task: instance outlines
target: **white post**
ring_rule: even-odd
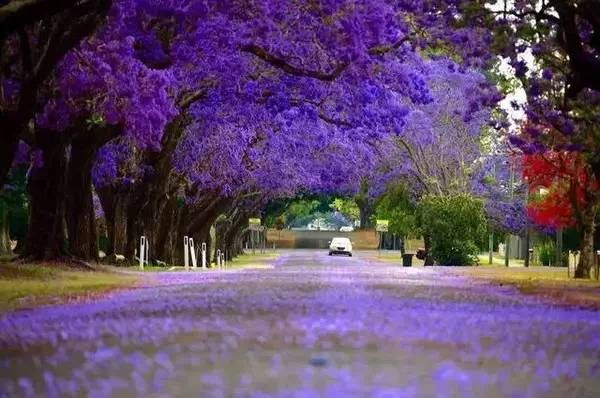
[[[568,255],[568,276],[570,279],[571,275],[571,268],[573,262],[574,264],[574,255],[571,250],[569,250]]]
[[[139,261],[139,265],[141,269],[144,269],[144,257],[146,253],[146,240],[145,236],[141,236],[140,238],[140,242]]]
[[[197,267],[197,263],[196,254],[194,246],[194,242],[192,238],[189,238],[189,249],[191,256],[191,260],[192,266],[195,270]]]
[[[188,236],[184,236],[184,266],[187,271],[189,268],[189,240]]]
[[[221,251],[222,250],[218,249],[216,254],[217,260],[217,267],[220,268],[221,266]]]
[[[202,253],[201,251],[202,267],[204,269],[206,269],[206,252],[207,246],[206,248],[206,243],[203,242],[201,246]]]
[[[146,249],[145,258],[144,258],[146,266],[149,266],[149,242],[146,238]]]
[[[226,264],[225,256],[224,251],[221,255],[221,264],[224,269]]]

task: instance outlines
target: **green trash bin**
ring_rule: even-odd
[[[412,265],[412,258],[414,254],[406,254],[402,255],[402,261],[403,267],[411,267]]]

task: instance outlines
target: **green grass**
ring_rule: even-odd
[[[600,310],[600,282],[593,280],[576,280],[569,277],[566,267],[551,267],[507,268],[503,266],[487,266],[485,267],[472,267],[449,269],[445,273],[452,273],[486,281],[494,285],[502,286],[506,285],[514,287],[524,294],[535,295],[554,302],[560,303],[589,306]]]
[[[268,262],[276,259],[280,256],[280,252],[268,251],[263,252],[265,253],[260,253],[252,254],[251,252],[243,254],[237,257],[225,265],[228,267],[235,268],[264,268],[269,267]]]
[[[137,277],[133,275],[125,275],[108,270],[98,271],[87,271],[70,269],[60,265],[22,264],[14,264],[0,261],[0,311],[10,310],[35,305],[74,300],[120,288],[130,287],[137,281]]]
[[[379,261],[392,264],[402,264],[402,258],[399,251],[390,251],[382,250],[381,252],[375,251],[365,254],[370,258]],[[493,256],[493,262],[490,266],[488,262],[489,259],[487,254],[478,256],[481,267],[482,266],[504,267],[504,257]],[[514,259],[510,259],[509,267],[524,267],[524,260]],[[420,260],[413,256],[412,261],[412,266],[418,266],[423,265],[423,260]]]
[[[402,258],[399,252],[384,252],[378,253],[377,251],[374,255],[370,253],[370,257],[377,260],[387,263],[396,264],[402,264]],[[415,257],[413,257],[414,261]]]
[[[227,269],[234,268],[264,268],[268,267],[268,262],[279,257],[280,253],[276,251],[267,250],[263,253],[258,252],[254,255],[250,251],[237,257],[231,261],[227,262],[226,265]],[[138,265],[121,268],[130,271],[154,273],[152,272],[185,272],[185,268],[182,266],[178,266],[174,267],[170,265],[164,266],[145,266],[143,270],[139,268]],[[212,271],[217,270],[215,262],[205,271]],[[197,271],[203,271],[199,261]]]
[[[133,266],[120,267],[118,268],[123,269],[128,271],[139,272],[145,272],[150,273],[159,272],[163,272],[184,271],[183,267],[175,267],[175,269],[171,270],[172,266],[146,266],[142,269],[140,269],[139,265],[131,265]]]
[[[497,256],[493,256],[492,260],[492,264],[489,264],[489,257],[486,253],[478,256],[481,265],[486,266],[504,266],[505,262],[504,257]],[[520,259],[514,259],[510,258],[509,261],[509,267],[524,267],[524,260]]]
[[[503,266],[490,266],[488,267],[474,267],[469,269],[465,269],[465,273],[469,275],[493,280],[502,283],[508,283],[518,285],[536,285],[543,286],[586,287],[600,287],[600,282],[593,279],[588,280],[578,279],[576,280],[569,276],[568,271],[566,267],[543,267],[539,266],[526,268],[525,267],[517,268],[507,268]]]
[[[383,250],[379,251],[370,251],[360,252],[360,255],[374,261],[376,261],[394,265],[402,265],[402,257],[400,251]],[[423,266],[424,261],[418,259],[414,256],[414,252],[408,252],[413,254],[412,261],[412,266]]]

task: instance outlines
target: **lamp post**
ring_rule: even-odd
[[[529,217],[526,213],[525,236],[525,255],[524,268],[528,268],[530,264],[530,228]],[[529,187],[527,177],[525,177],[525,190],[526,188],[525,195],[525,208],[527,209],[529,198]]]
[[[505,264],[505,267],[509,267],[510,244],[510,234],[509,232],[506,236],[505,241],[505,256],[504,260]],[[509,197],[512,201],[513,196],[514,176],[514,171],[512,166],[509,166]]]
[[[489,265],[493,265],[493,260],[494,238],[494,234],[491,223],[488,223],[489,232],[488,241],[488,261]],[[496,165],[494,162],[493,167],[493,176],[495,182],[496,180]]]

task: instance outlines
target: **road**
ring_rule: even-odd
[[[505,287],[494,287],[444,272],[443,268],[405,268],[380,263],[361,254],[354,257],[330,257],[323,251],[296,250],[283,253],[268,269],[186,273],[159,273],[151,286],[116,293],[92,302],[61,305],[15,312],[0,318],[0,397],[49,396],[142,397],[429,397],[433,396],[488,397],[593,397],[600,391],[600,314],[594,311],[543,304]]]

